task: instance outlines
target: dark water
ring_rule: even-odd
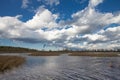
[[[64,56],[63,54],[63,56],[39,57],[26,56],[27,60],[25,64],[24,65],[20,67],[7,72],[3,74],[0,74],[0,80],[120,80],[120,58],[118,57],[109,57],[105,58],[91,57],[76,57]],[[114,66],[110,67],[111,63]]]

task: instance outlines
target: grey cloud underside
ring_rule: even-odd
[[[22,41],[28,43],[38,43],[42,42],[42,41],[31,38],[12,38],[13,40]]]
[[[90,0],[88,6],[88,7],[71,15],[72,19],[68,20],[62,20],[58,22],[57,23],[57,18],[58,20],[59,16],[58,14],[54,14],[50,11],[42,6],[41,6],[36,10],[36,14],[33,17],[33,18],[25,22],[20,21],[19,18],[21,16],[9,17],[11,16],[0,17],[0,37],[2,38],[13,39],[13,40],[25,42],[30,43],[41,43],[55,46],[67,48],[72,49],[93,49],[98,48],[96,49],[103,48],[109,49],[113,48],[117,48],[120,47],[120,23],[120,14],[119,12],[116,16],[112,13],[103,13],[96,11],[95,7],[99,4],[103,2],[103,0]],[[109,27],[106,29],[104,29],[106,25],[107,26],[112,24],[114,23],[119,25],[114,27]],[[57,0],[52,0],[55,1]]]

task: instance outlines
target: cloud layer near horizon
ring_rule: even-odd
[[[88,6],[84,9],[73,14],[71,16],[72,19],[66,20],[60,20],[58,23],[59,16],[58,14],[54,14],[43,6],[41,6],[36,10],[36,14],[33,17],[33,18],[25,22],[22,22],[19,18],[22,16],[18,15],[14,17],[8,16],[0,17],[0,38],[4,38],[11,39],[19,41],[21,41],[29,43],[43,43],[56,46],[68,48],[73,49],[71,48],[80,49],[98,49],[107,48],[105,49],[119,48],[120,46],[120,13],[116,14],[110,13],[102,13],[96,10],[95,7],[99,4],[103,2],[103,0],[90,0]],[[50,3],[50,5],[55,4],[60,4],[55,0],[53,0],[57,3]],[[113,27],[111,26],[115,24],[118,24]],[[22,6],[24,7],[28,6],[26,5]],[[110,26],[108,27],[105,26]]]

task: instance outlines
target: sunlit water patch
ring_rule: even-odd
[[[109,58],[103,57],[75,57],[64,55],[60,56],[51,56],[45,57],[35,56],[24,56],[26,57],[26,61],[23,66],[20,67],[7,72],[3,74],[0,74],[0,80],[120,80],[120,58],[118,57],[107,57]],[[111,68],[110,64],[114,65]]]

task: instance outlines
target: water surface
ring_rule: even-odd
[[[71,56],[64,55],[60,56],[50,56],[46,57],[42,56],[25,56],[26,58],[26,62],[20,67],[7,72],[3,74],[0,74],[0,80],[120,80],[120,58],[118,57],[84,57]],[[110,66],[111,64],[115,66],[111,67]]]

